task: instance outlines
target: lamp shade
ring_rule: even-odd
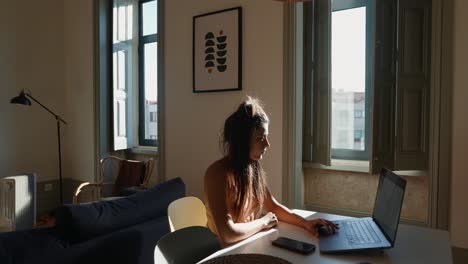
[[[19,95],[15,97],[10,100],[10,103],[15,104],[19,104],[26,105],[30,106],[31,105],[31,101],[28,99],[23,91],[21,91]]]

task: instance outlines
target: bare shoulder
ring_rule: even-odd
[[[230,170],[227,162],[224,158],[216,161],[207,168],[204,179],[205,180],[205,184],[210,183],[216,184],[217,185],[221,183],[225,184],[228,177],[230,173]]]

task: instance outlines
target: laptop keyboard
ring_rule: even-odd
[[[371,244],[380,243],[381,241],[371,226],[370,219],[363,219],[358,221],[346,221],[341,225],[344,225],[345,229],[346,236],[348,240],[351,244]]]

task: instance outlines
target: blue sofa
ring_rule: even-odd
[[[141,192],[115,200],[76,205],[63,205],[55,210],[56,224],[53,228],[39,228],[0,234],[0,263],[4,264],[35,263],[138,263],[154,263],[154,249],[158,240],[164,235],[170,231],[167,216],[167,207],[173,201],[185,196],[185,185],[179,177],[163,183]]]

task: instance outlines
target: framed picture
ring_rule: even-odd
[[[242,11],[241,7],[237,7],[199,15],[193,17],[193,92],[197,93],[206,92],[229,91],[238,90],[242,90],[242,38],[241,31]]]

